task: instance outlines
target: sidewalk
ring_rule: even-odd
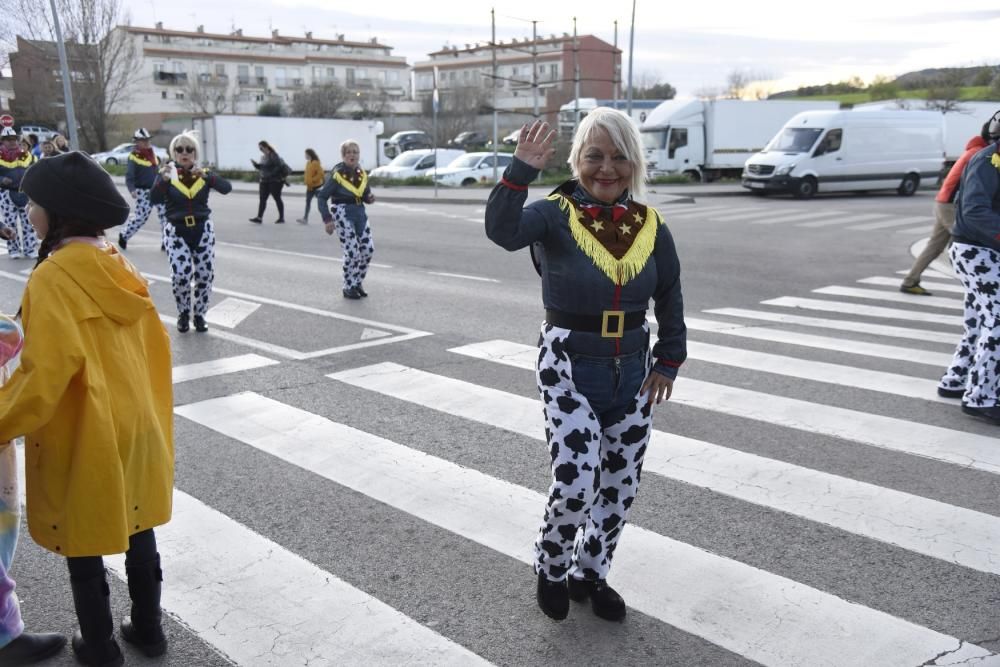
[[[378,186],[373,190],[378,200],[399,203],[477,205],[484,205],[491,190],[485,187],[438,187],[436,194],[433,186]],[[654,185],[648,187],[649,203],[655,206],[694,203],[696,197],[704,197],[749,195],[739,184],[700,184]],[[528,202],[543,198],[552,192],[553,186],[533,186],[529,188]],[[258,193],[258,183],[232,181],[234,191],[242,193]],[[305,187],[300,184],[294,184],[283,190],[283,196],[305,197]],[[124,185],[124,177],[112,176],[115,184]]]

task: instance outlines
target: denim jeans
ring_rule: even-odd
[[[569,353],[571,364],[573,382],[579,392],[585,396],[602,426],[612,423],[621,418],[633,400],[647,375],[647,350],[643,349],[617,357],[600,357],[573,353]]]

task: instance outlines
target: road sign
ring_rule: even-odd
[[[14,117],[8,114],[4,114],[0,116],[0,124],[4,127],[12,127],[14,124]]]

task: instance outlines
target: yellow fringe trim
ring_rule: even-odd
[[[580,220],[575,207],[563,194],[549,195],[548,199],[557,202],[561,210],[567,214],[571,233],[579,248],[617,285],[624,285],[637,276],[645,266],[654,248],[658,223],[661,219],[653,207],[647,207],[646,218],[629,249],[621,259],[617,259],[594,235],[589,232]]]
[[[359,199],[363,198],[364,192],[367,186],[368,178],[367,173],[363,170],[361,170],[361,180],[359,186],[355,187],[349,180],[342,176],[339,171],[334,171],[334,179],[352,194]]]

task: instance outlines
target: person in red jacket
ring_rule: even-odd
[[[988,127],[989,120],[982,127],[981,134],[970,139],[965,150],[948,173],[935,199],[935,222],[929,239],[924,249],[914,262],[909,272],[903,280],[899,290],[904,293],[926,296],[931,296],[931,292],[922,287],[919,283],[922,273],[946,248],[951,241],[951,236],[955,221],[955,201],[962,173],[967,163],[975,153],[988,145],[989,141]]]

